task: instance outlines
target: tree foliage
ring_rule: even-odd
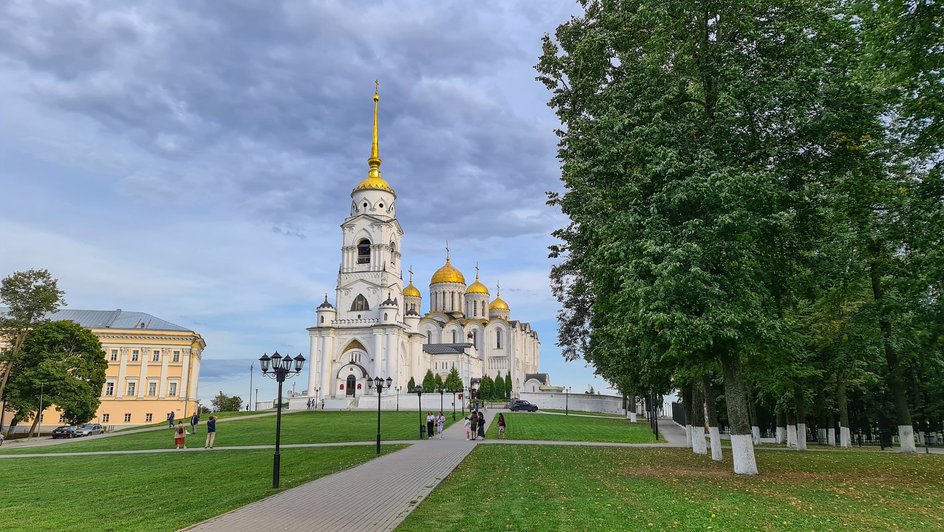
[[[214,411],[219,412],[241,411],[243,400],[237,395],[229,396],[220,391],[218,395],[214,397],[211,401]]]
[[[463,387],[462,381],[457,369],[454,366],[450,371],[445,381],[445,385],[447,389],[454,391],[461,391]]]
[[[425,393],[431,393],[435,390],[436,384],[435,378],[432,371],[429,369],[424,377],[422,385]]]

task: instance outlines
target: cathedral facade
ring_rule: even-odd
[[[467,285],[464,274],[452,264],[447,250],[444,264],[430,278],[427,307],[420,291],[413,283],[413,272],[409,271],[409,285],[403,286],[402,228],[396,218],[396,191],[381,177],[378,144],[378,114],[379,96],[375,91],[372,142],[368,176],[355,187],[351,194],[350,214],[341,225],[342,235],[341,256],[334,305],[327,299],[316,309],[315,324],[308,328],[310,343],[308,397],[329,402],[331,408],[356,407],[359,396],[376,395],[366,381],[375,377],[391,378],[393,383],[382,395],[405,393],[410,378],[420,385],[428,369],[444,378],[456,367],[465,388],[485,375],[511,377],[513,396],[520,392],[528,374],[538,372],[540,340],[528,323],[511,319],[511,310],[497,290],[493,300],[488,288],[479,279],[477,266],[475,281]]]

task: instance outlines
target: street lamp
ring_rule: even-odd
[[[320,388],[319,387],[315,387],[315,392],[316,394],[315,399],[315,403],[313,406],[313,410],[317,411],[318,409],[320,392]]]
[[[570,388],[569,386],[565,388],[565,415],[569,415],[569,398]]]
[[[399,412],[399,396],[402,386],[397,386],[399,387],[396,387],[397,396],[396,405],[396,411]]]
[[[435,391],[440,394],[441,398],[440,412],[444,411],[443,410],[443,404],[444,406],[443,400],[444,394],[446,390],[443,386],[438,386]]]
[[[282,385],[286,378],[291,378],[299,375],[304,363],[305,358],[300,354],[293,358],[289,355],[282,356],[276,351],[271,358],[265,354],[259,359],[263,375],[276,380],[278,384],[278,397],[276,433],[273,473],[273,489],[277,489],[279,485],[280,455],[280,439],[282,404]]]
[[[379,455],[381,451],[381,396],[385,383],[388,390],[392,384],[392,378],[389,377],[385,380],[378,376],[371,380],[368,376],[367,381],[367,386],[369,390],[372,386],[376,387],[378,400],[377,413],[377,428],[376,453]]]
[[[422,385],[416,385],[413,391],[417,394],[418,398],[419,417],[420,423],[419,435],[419,439],[422,440],[425,429],[425,425],[423,421],[421,397],[423,392],[423,388]]]
[[[455,406],[456,398],[456,393],[462,390],[458,390],[453,387],[447,390],[451,393],[452,393],[453,397],[452,402],[453,410],[452,417],[453,421],[455,421],[456,415],[456,410]]]

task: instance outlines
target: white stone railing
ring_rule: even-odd
[[[332,320],[331,323],[333,325],[362,325],[378,323],[380,319],[365,318],[360,319],[340,319]]]

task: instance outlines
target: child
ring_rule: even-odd
[[[498,418],[499,438],[504,440],[506,427],[506,423],[502,413],[499,413]]]
[[[174,441],[177,449],[183,448],[186,449],[185,438],[187,433],[181,421],[179,421],[174,432]]]
[[[472,433],[471,422],[469,417],[465,417],[464,424],[467,442],[468,441],[472,439]]]
[[[437,430],[439,435],[439,439],[443,439],[444,424],[446,420],[441,410],[436,420],[437,422]]]

